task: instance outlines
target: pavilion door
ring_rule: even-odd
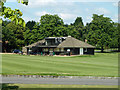
[[[80,48],[80,55],[83,55],[83,48]]]

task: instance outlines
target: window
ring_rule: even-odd
[[[53,48],[50,48],[49,51],[53,51]]]
[[[48,48],[44,48],[43,51],[48,51]]]
[[[55,48],[54,51],[59,51],[59,48]]]
[[[61,48],[61,51],[64,51],[64,48]]]

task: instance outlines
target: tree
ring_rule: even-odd
[[[63,25],[64,24],[62,19],[57,15],[53,15],[48,14],[41,16],[41,17],[40,21],[41,25],[46,24],[51,24],[55,26]]]
[[[118,48],[119,45],[118,44],[119,32],[118,33],[119,29],[118,31],[119,27],[118,29],[118,23],[113,23],[114,28],[113,26],[114,30],[114,32],[113,32],[111,37],[112,39],[111,44],[110,42],[110,47],[113,48]]]
[[[40,23],[40,33],[41,33],[43,37],[57,36],[65,36],[63,35],[65,34],[60,32],[64,31],[65,28],[63,27],[64,25],[63,20],[57,15],[51,15],[48,14],[41,16]],[[61,31],[60,29],[61,27]]]
[[[11,48],[16,46],[16,42],[15,44],[16,39],[13,32],[10,30],[4,27],[2,27],[2,46],[3,52],[10,52]]]
[[[33,28],[33,26],[37,23],[34,21],[29,21],[26,23],[26,27],[28,27],[31,31]]]
[[[18,48],[19,47],[20,48],[22,46],[23,42],[23,40],[19,39],[19,38],[23,36],[22,35],[20,32],[19,36],[18,34],[18,40],[16,41],[17,38],[15,38],[13,30],[9,29],[10,28],[6,25],[10,22],[5,23],[7,22],[6,21],[2,23],[2,19],[0,19],[0,23],[2,24],[2,30],[0,32],[1,32],[3,37],[2,36],[3,48],[5,51],[5,52],[9,51],[14,48]],[[5,2],[6,4],[6,0],[0,0],[0,11],[1,11],[0,15],[4,17],[5,18],[7,18],[11,20],[14,24],[18,25],[18,24],[23,26],[24,27],[25,27],[25,23],[23,19],[20,17],[23,15],[21,11],[18,9],[13,10],[9,7],[5,7],[4,4]],[[16,0],[19,2],[17,3],[21,3],[27,5],[28,5],[28,0]],[[17,45],[16,46],[16,42],[19,44]]]
[[[69,25],[67,28],[68,35],[69,35],[75,38],[80,39],[79,36],[80,34],[79,33],[73,25]]]
[[[72,24],[75,26],[79,25],[84,26],[82,19],[82,17],[77,17],[74,23]]]
[[[118,50],[120,53],[120,23],[118,23]]]
[[[113,33],[117,31],[115,30],[114,29],[114,24],[112,20],[110,18],[106,17],[105,17],[102,15],[93,14],[93,18],[92,16],[93,19],[90,23],[86,25],[87,29],[88,29],[87,32],[88,32],[87,39],[89,43],[96,46],[97,47],[101,48],[101,52],[103,52],[104,49],[110,47],[111,44],[113,40]]]
[[[30,29],[27,27],[25,32],[24,33],[24,39],[25,45],[29,45],[29,44],[33,43],[33,41],[31,37],[33,35]]]
[[[25,41],[25,45],[33,44],[32,43],[37,42],[38,40],[44,39],[42,38],[43,36],[42,36],[43,34],[41,34],[40,28],[39,28],[40,26],[39,26],[39,23],[35,23],[35,25],[33,24],[34,26],[28,28],[28,27],[26,27],[26,29],[24,33],[24,41]],[[29,23],[30,25],[31,23]],[[28,24],[28,23],[27,23]],[[27,25],[26,25],[27,26]],[[31,28],[31,29],[30,29]]]
[[[1,5],[0,9],[1,11],[0,15],[4,17],[4,18],[8,18],[9,19],[13,22],[15,22],[16,26],[17,24],[22,25],[24,26],[22,27],[25,27],[25,23],[23,19],[20,17],[23,15],[21,11],[18,9],[13,10],[9,7],[5,7],[4,4],[6,1],[7,0],[1,0],[0,3],[0,7]],[[28,5],[28,0],[17,0],[18,2],[23,4]]]
[[[83,33],[84,35],[84,25],[82,19],[82,17],[77,17],[74,23],[73,24],[77,34],[76,38],[79,39],[84,40]]]
[[[24,46],[24,39],[23,34],[24,30],[22,26],[18,25],[15,25],[15,24],[11,22],[9,23],[5,26],[6,27],[2,26],[3,30],[2,28],[2,35],[3,47],[5,48],[3,48],[5,52],[9,52],[13,49],[21,49],[22,46]]]
[[[53,37],[64,37],[69,35],[69,32],[67,27],[63,26],[58,26],[60,27],[55,27],[55,32],[53,33]]]

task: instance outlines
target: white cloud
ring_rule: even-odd
[[[89,21],[92,21],[93,20],[92,17],[88,16],[85,18]]]
[[[63,19],[72,19],[78,16],[76,14],[66,13],[57,13],[59,15],[57,16],[59,16]],[[44,11],[42,12],[36,12],[35,15],[37,16],[41,16],[47,14],[51,14],[52,15],[57,14],[55,13],[51,13]]]
[[[31,21],[31,18],[27,17],[21,17],[23,18],[25,22]]]
[[[80,16],[84,17],[83,22],[84,20],[84,24],[88,22],[89,23],[92,19],[92,14],[103,14],[107,15],[106,14],[108,15],[113,14],[108,10],[110,9],[106,10],[108,9],[102,7],[102,5],[99,9],[99,7],[95,7],[96,9],[91,10],[91,8],[87,7],[81,10],[80,9],[82,8],[78,8],[78,10],[74,4],[76,3],[71,3],[69,4],[67,3],[68,1],[65,3],[65,2],[62,4],[61,5],[62,0],[60,3],[56,1],[54,0],[38,0],[32,1],[34,0],[29,0],[30,2],[29,1],[29,7],[32,7],[31,8],[35,7],[35,8],[38,7],[41,9],[39,11],[37,8],[37,12],[33,13],[36,17],[31,19],[27,17],[25,17],[25,19],[26,21],[33,20],[37,21],[40,20],[40,16],[47,14],[49,14],[53,15],[57,13],[59,16],[60,17],[65,21],[63,22],[71,23],[79,16]],[[117,17],[113,17],[112,21],[113,19],[113,21],[117,21]],[[72,9],[68,7],[68,6],[70,5],[74,5]],[[50,7],[49,7],[50,5],[54,6],[54,9]],[[26,10],[27,9],[31,9],[30,8],[27,8],[28,6],[26,6]],[[66,5],[67,5],[68,5],[67,7]],[[24,7],[23,9],[25,9]],[[82,16],[83,15],[85,16]]]
[[[64,13],[60,13],[59,15],[61,18],[66,20],[67,19],[72,19],[77,17],[78,16],[74,14]]]
[[[66,0],[55,0],[53,1],[60,2],[119,2],[119,0],[68,0],[70,1]],[[54,0],[29,0],[29,2],[47,2],[52,1]],[[16,2],[18,0],[7,0],[7,2]]]
[[[115,16],[111,19],[115,22],[118,22],[118,15],[114,15]],[[120,16],[120,15],[119,14],[119,16]]]
[[[114,4],[113,2],[113,6],[118,7],[118,2],[115,2]]]
[[[119,2],[115,2],[114,1],[113,6],[118,7],[119,6],[120,8],[120,2],[118,3]]]
[[[6,2],[16,2],[18,0],[6,0]]]
[[[62,1],[59,2],[59,0],[29,0],[28,5],[21,4],[19,5],[27,8],[41,8],[45,7],[43,8],[48,7],[53,7],[57,8],[66,6],[70,6],[71,4],[71,6],[75,4],[72,2],[67,1],[67,3],[66,3]]]
[[[78,15],[75,14],[71,14],[71,13],[57,13],[58,16],[59,16],[61,19],[63,19],[65,23],[68,23],[66,21],[72,21],[77,18]],[[43,11],[43,12],[37,12],[35,13],[36,16],[39,16],[39,17],[46,14],[51,14],[51,15],[55,15],[56,13],[48,13],[49,12]],[[37,18],[37,17],[36,17]],[[36,20],[37,20],[37,19]],[[72,23],[72,22],[71,23]]]
[[[110,14],[110,13],[107,9],[103,8],[97,8],[95,11],[99,14]]]
[[[55,4],[56,2],[56,0],[29,0],[27,7],[26,5],[21,5],[26,7],[29,8],[33,8],[45,6],[50,6]]]
[[[22,17],[25,22],[32,21],[32,20],[38,22],[40,21],[38,20],[40,19],[36,18],[24,17],[26,16]]]
[[[86,7],[85,11],[89,12],[89,9],[87,8]]]
[[[78,16],[77,14],[65,13],[60,13],[58,14],[60,18],[62,18],[65,24],[68,24],[73,23]]]
[[[42,12],[36,12],[35,15],[37,16],[41,16],[47,14],[51,14],[45,11]]]
[[[74,2],[118,2],[120,0],[71,0],[68,1]],[[63,0],[61,1],[65,2],[69,0]],[[60,1],[60,0],[59,0],[59,1]]]
[[[91,15],[89,16],[85,16],[87,17],[83,19],[84,25],[86,25],[86,23],[89,23],[93,20]]]

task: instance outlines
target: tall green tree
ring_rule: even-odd
[[[120,53],[120,23],[118,23],[118,50]]]
[[[110,18],[106,17],[105,17],[102,15],[93,14],[93,18],[92,16],[93,19],[90,23],[86,25],[86,26],[88,30],[87,29],[88,34],[87,35],[87,39],[89,43],[96,46],[97,47],[101,48],[101,52],[103,52],[104,49],[110,47],[111,44],[113,40],[113,33],[117,32],[116,31],[115,29],[114,31],[114,23]]]
[[[25,45],[33,44],[32,43],[37,42],[39,40],[43,39],[43,36],[42,35],[44,35],[41,33],[41,31],[40,31],[40,26],[39,23],[31,24],[34,25],[34,26],[28,28],[28,27],[26,27],[25,32],[24,32],[24,41],[25,41]],[[27,23],[28,24],[28,23]],[[29,24],[30,24],[30,23]],[[26,25],[27,26],[27,25]],[[31,29],[30,29],[31,28]]]
[[[31,31],[33,28],[33,27],[36,23],[36,22],[32,20],[33,21],[29,21],[26,23],[26,27],[28,27]]]
[[[114,28],[113,26],[114,32],[113,32],[111,37],[112,39],[112,40],[110,44],[110,47],[113,48],[118,48],[118,40],[119,34],[118,29],[119,31],[118,24],[119,23],[113,23]]]
[[[58,15],[53,15],[48,14],[41,16],[40,23],[40,30],[41,34],[45,37],[56,36],[64,36],[64,33],[61,32],[64,31],[64,29],[67,30],[62,26],[64,26],[64,22],[63,21]],[[60,29],[61,27],[61,31]]]
[[[79,33],[73,25],[68,25],[67,30],[68,35],[67,36],[69,35],[75,38],[80,39],[79,36],[80,34]]]
[[[2,38],[4,50],[6,52],[10,52],[10,50],[15,49],[21,49],[22,46],[24,46],[24,39],[23,34],[24,30],[22,26],[14,24],[14,23],[11,22],[9,23],[5,26],[2,26]]]
[[[82,19],[82,17],[77,17],[74,23],[72,24],[75,26],[79,25],[84,26]]]
[[[84,35],[84,25],[82,19],[82,17],[77,17],[74,23],[73,22],[74,27],[73,31],[75,31],[76,30],[76,34],[77,34],[76,38],[82,40],[84,40],[83,33]],[[75,30],[74,30],[74,29],[75,29]]]
[[[3,26],[2,27],[2,51],[5,52],[11,52],[11,49],[13,49],[13,47],[16,48],[16,41],[15,43],[16,39],[14,35],[13,31],[12,31],[9,29]]]

